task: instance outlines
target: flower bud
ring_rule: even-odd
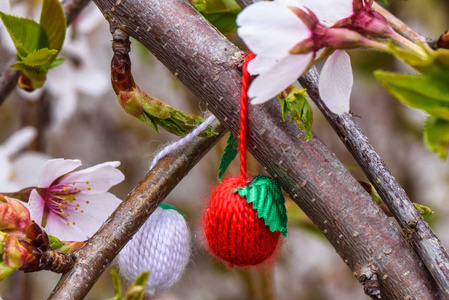
[[[26,230],[31,223],[30,214],[27,208],[23,204],[18,201],[2,195],[0,193],[0,231],[8,234],[18,238],[25,238],[25,234]]]

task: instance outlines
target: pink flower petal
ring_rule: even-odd
[[[331,26],[338,21],[342,19],[350,17],[354,14],[353,7],[353,0],[296,0],[302,5],[303,5],[309,9],[317,16],[320,21],[322,21],[328,25]]]
[[[45,206],[45,201],[39,194],[36,190],[32,190],[30,194],[30,196],[28,204],[30,212],[31,218],[33,220],[39,225],[43,224],[42,223],[43,214]]]
[[[262,54],[263,56],[278,57],[283,57],[287,55],[292,47],[301,41],[311,36],[311,31],[287,6],[285,1],[280,1],[266,2],[258,2],[245,8],[238,16],[236,21],[239,27],[238,34],[249,48],[256,54]]]
[[[63,219],[59,216],[55,214],[50,214],[48,218],[46,226],[44,229],[47,233],[58,238],[59,239],[65,241],[83,241],[88,239],[87,235],[77,226],[70,223],[67,226],[67,221]]]
[[[59,159],[54,159],[47,161],[42,170],[38,179],[38,187],[42,188],[46,188],[50,186],[56,179],[67,173],[72,171],[78,167],[82,165],[81,160]]]
[[[67,174],[67,175],[62,178],[61,179],[60,183],[69,185],[76,182],[76,187],[80,190],[86,193],[93,194],[99,194],[104,193],[110,189],[114,185],[118,184],[124,180],[124,174],[119,170],[115,168],[121,164],[118,162],[104,162],[106,163],[99,164],[86,169]]]
[[[269,70],[260,75],[252,82],[247,94],[252,99],[251,104],[259,104],[271,99],[281,92],[301,76],[306,69],[313,57],[313,53],[309,53],[302,55],[290,55],[281,60],[277,63]]]
[[[350,96],[353,83],[353,75],[349,55],[344,50],[337,50],[331,55],[327,59],[320,74],[319,87],[320,96],[329,109],[333,112],[340,115],[349,111]]]
[[[75,223],[87,236],[91,236],[101,227],[104,222],[113,212],[121,202],[121,200],[111,193],[106,193],[102,195],[87,195],[81,194],[77,195],[77,204],[79,204],[78,210],[70,212],[70,221]]]

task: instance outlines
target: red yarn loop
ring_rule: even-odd
[[[203,219],[203,231],[208,244],[210,252],[215,256],[229,263],[231,268],[233,265],[244,266],[258,265],[273,256],[279,242],[280,235],[280,231],[271,232],[269,227],[265,224],[263,220],[257,216],[257,211],[253,209],[251,203],[247,203],[246,199],[233,192],[236,188],[244,187],[248,184],[248,180],[241,177],[232,177],[227,179],[213,189],[209,205],[206,210]]]
[[[248,101],[247,97],[248,85],[250,80],[250,76],[247,70],[247,65],[256,55],[252,53],[248,53],[245,59],[244,64],[242,68],[241,90],[240,109],[240,126],[239,130],[240,150],[240,172],[242,178],[247,179],[247,154],[246,156],[247,148],[247,121]]]

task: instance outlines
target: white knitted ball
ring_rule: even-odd
[[[171,287],[181,276],[189,260],[190,254],[190,234],[184,217],[176,210],[171,206],[163,204],[155,210],[150,217],[117,256],[117,262],[120,275],[128,282],[133,282],[138,275],[145,271],[150,271],[150,276],[147,286],[146,293],[152,294],[157,290],[165,290]]]

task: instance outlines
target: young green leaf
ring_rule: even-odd
[[[58,238],[54,236],[48,235],[49,241],[49,243],[52,250],[57,249],[63,247],[65,244],[61,242]]]
[[[293,85],[292,85],[290,90],[288,94],[284,97],[280,95],[278,98],[281,104],[283,120],[285,121],[289,112],[291,115],[291,120],[295,122],[301,129],[305,131],[306,135],[306,141],[309,141],[312,137],[313,112],[307,97],[305,89],[301,89]]]
[[[395,73],[380,71],[376,71],[374,74],[390,94],[406,105],[423,110],[432,115],[444,119],[449,120],[449,81],[447,82],[442,81],[441,78],[436,78],[432,73],[428,75],[416,75]]]
[[[230,164],[235,158],[237,154],[238,144],[238,139],[234,137],[232,133],[230,133],[229,138],[228,138],[226,147],[225,147],[223,156],[221,158],[219,167],[218,180],[221,181],[226,170]]]
[[[449,121],[439,118],[430,116],[426,121],[424,132],[424,142],[427,148],[441,158],[446,160],[449,146]]]
[[[116,270],[111,268],[110,273],[112,279],[115,296],[112,298],[106,299],[109,300],[122,300],[122,291],[119,277]]]
[[[241,10],[240,6],[233,0],[194,0],[193,4],[196,9],[212,24],[223,34],[236,32],[237,26],[235,21],[237,16]]]
[[[434,212],[431,208],[420,204],[414,203],[413,204],[419,213],[425,218],[431,216]]]
[[[54,49],[51,50],[47,48],[43,48],[34,52],[23,58],[21,62],[26,65],[35,68],[42,68],[43,70],[44,71],[48,71],[46,67],[50,65],[52,63],[56,56],[58,51]]]
[[[24,18],[17,17],[0,12],[0,16],[6,28],[12,39],[17,51],[20,58],[23,58],[36,51],[43,48],[48,48],[50,43],[49,42],[48,37],[44,29],[41,25],[37,23],[33,20]]]
[[[61,3],[57,0],[44,0],[40,18],[40,24],[44,29],[48,37],[49,41],[49,49],[55,49],[58,53],[61,49],[65,38],[66,28],[66,20],[64,12]]]
[[[147,283],[148,280],[150,275],[150,271],[146,271],[148,272],[143,272],[138,276],[133,284],[129,288],[125,296],[124,300],[142,300],[144,296]]]

